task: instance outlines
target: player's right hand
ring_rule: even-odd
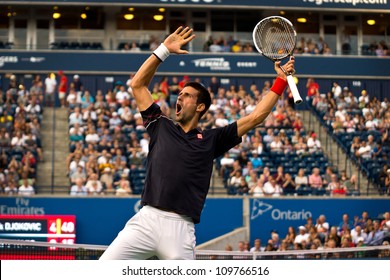
[[[281,61],[276,61],[274,65],[275,70],[279,77],[286,80],[286,77],[288,73],[291,74],[295,73],[294,65],[295,63],[295,58],[292,56],[291,56],[288,62],[282,66],[281,65]]]

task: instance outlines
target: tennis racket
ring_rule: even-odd
[[[253,31],[253,41],[257,51],[267,58],[274,62],[282,60],[287,57],[291,56],[295,48],[297,40],[297,35],[295,29],[290,21],[285,18],[278,16],[271,16],[265,18],[258,22]],[[303,101],[300,95],[292,75],[294,73],[286,73],[284,69],[282,68],[286,75],[288,83],[294,99],[294,104],[299,104]]]

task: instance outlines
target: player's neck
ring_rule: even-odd
[[[185,123],[181,122],[178,122],[178,124],[182,129],[185,133],[187,133],[192,130],[197,128],[199,123],[194,119],[189,122]]]

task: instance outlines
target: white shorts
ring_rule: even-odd
[[[164,211],[150,206],[143,206],[141,210],[128,221],[123,229],[102,255],[99,260],[141,260],[156,256],[160,259],[174,260],[175,259],[184,259],[191,260],[195,258],[195,248],[196,242],[194,225],[191,218],[171,212]]]

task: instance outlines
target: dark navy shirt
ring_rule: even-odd
[[[154,103],[146,110],[141,112],[145,126],[150,136],[150,140],[146,178],[141,200],[142,205],[149,205],[191,217],[195,223],[199,223],[202,210],[209,188],[214,159],[220,156],[241,142],[241,138],[237,134],[237,126],[236,122],[221,128],[211,129],[202,131],[195,128],[186,134],[180,126],[162,113],[159,106]]]

